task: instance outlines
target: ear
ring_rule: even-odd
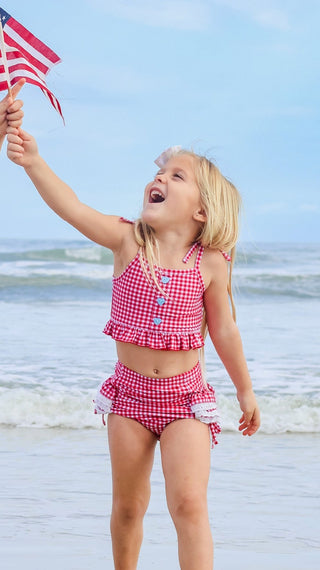
[[[207,221],[207,217],[204,211],[204,210],[199,208],[193,215],[193,219],[198,222],[202,222],[202,223]]]

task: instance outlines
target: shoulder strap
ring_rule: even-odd
[[[199,245],[198,241],[197,243],[196,241],[191,247],[185,256],[182,261],[185,263],[187,263],[193,254],[195,250]]]
[[[134,224],[134,222],[126,218],[122,217],[120,217],[120,221],[126,223]]]
[[[200,270],[200,264],[204,251],[205,248],[201,245],[199,244],[198,243],[199,247],[196,258],[195,263],[195,269]]]
[[[229,254],[227,252],[220,250],[220,252],[226,260],[226,261],[231,262],[231,258]]]

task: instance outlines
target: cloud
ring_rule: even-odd
[[[300,209],[302,212],[306,212],[315,213],[319,212],[320,210],[319,206],[317,204],[309,203],[305,203],[300,205]]]
[[[210,13],[209,4],[207,0],[176,0],[162,0],[157,2],[148,0],[120,0],[116,1],[104,0],[87,0],[90,7],[94,6],[114,16],[138,22],[148,26],[157,27],[173,28],[183,30],[201,30],[206,29]]]
[[[236,11],[244,13],[264,27],[269,27],[281,30],[287,30],[290,28],[288,16],[281,5],[281,3],[274,0],[261,0],[258,2],[254,2],[251,0],[214,0],[215,5],[221,5]]]
[[[111,15],[143,24],[148,26],[180,29],[181,30],[203,30],[208,28],[209,23],[214,17],[215,10],[218,5],[235,11],[244,13],[262,26],[287,31],[290,27],[288,15],[278,0],[261,0],[257,2],[249,0],[161,0],[157,2],[149,0],[86,0],[90,8],[95,7]]]

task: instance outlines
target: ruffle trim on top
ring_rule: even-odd
[[[103,333],[111,336],[114,340],[124,342],[130,343],[157,350],[170,350],[177,351],[182,350],[186,351],[200,348],[205,344],[201,333],[183,333],[185,332],[168,333],[160,331],[154,331],[150,330],[133,328],[131,329],[125,326],[109,320],[104,329]]]

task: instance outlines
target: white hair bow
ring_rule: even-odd
[[[156,165],[160,167],[161,168],[167,163],[169,159],[180,151],[182,147],[180,145],[176,145],[176,146],[169,147],[169,148],[162,152],[160,156],[154,161]]]

